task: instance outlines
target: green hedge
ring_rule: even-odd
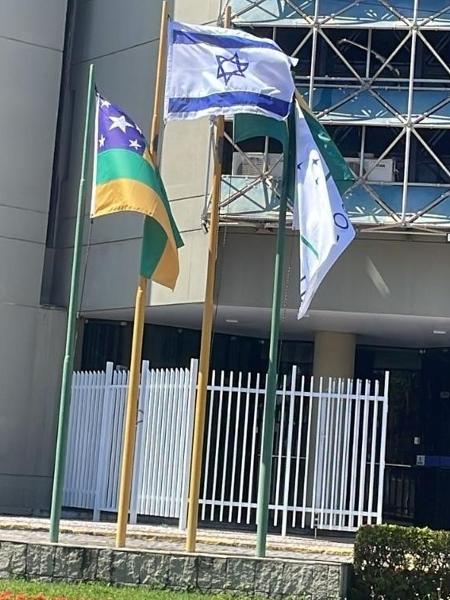
[[[422,598],[426,599],[450,598],[450,532],[426,529],[388,525],[362,527],[357,533],[354,552],[354,574],[353,597],[358,600],[381,597],[387,600]]]

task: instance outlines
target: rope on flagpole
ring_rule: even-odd
[[[283,327],[285,323],[286,319],[287,309],[287,301],[290,284],[293,258],[293,254],[294,242],[290,246],[289,257],[287,265],[287,269],[285,285],[285,290],[283,304],[281,312],[281,322],[280,331],[281,333],[279,343],[279,349],[277,371],[279,372],[282,359],[283,343],[284,342],[283,335]]]
[[[79,317],[82,309],[86,282],[87,270],[89,254],[90,246],[91,246],[93,223],[92,217],[89,221],[88,238],[86,248],[86,254],[84,262],[82,283],[79,303],[77,313],[77,318]]]

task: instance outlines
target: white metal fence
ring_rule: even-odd
[[[277,393],[276,427],[273,455],[270,508],[270,524],[284,535],[298,528],[315,528],[353,531],[363,524],[381,521],[387,420],[389,373],[386,373],[381,392],[379,382],[324,378],[317,379],[300,376],[295,366],[289,376],[284,375]],[[200,517],[204,521],[254,525],[256,518],[256,500],[263,411],[266,382],[262,375],[213,371],[209,387]],[[191,369],[148,370],[148,363],[143,363],[132,499],[132,520],[137,514],[179,518],[182,527],[185,521],[197,369],[197,361],[191,361]],[[66,506],[94,509],[94,520],[101,511],[116,511],[124,411],[128,373],[114,370],[109,363],[106,372],[74,374],[64,501]]]
[[[295,366],[290,376],[285,375],[277,392],[276,427],[273,451],[270,504],[270,523],[284,535],[290,530],[304,527],[353,531],[363,524],[381,522],[387,419],[389,374],[386,373],[382,394],[379,382],[340,379],[299,377]],[[200,518],[205,521],[253,524],[256,520],[257,485],[265,384],[260,375],[255,376],[221,372],[213,373],[210,389]]]
[[[137,514],[179,518],[183,526],[187,501],[187,486],[191,447],[197,367],[197,361],[192,360],[190,369],[159,369],[149,370],[148,363],[144,361],[141,375],[136,445],[136,453],[131,508],[131,519],[135,520]],[[75,372],[73,380],[67,461],[64,492],[64,506],[94,510],[94,519],[98,519],[101,511],[117,511],[118,490],[128,371],[114,371],[112,363],[107,363],[106,372]]]

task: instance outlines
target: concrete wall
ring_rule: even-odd
[[[59,377],[62,334],[65,315],[59,311],[40,308],[40,298],[59,96],[60,78],[67,2],[60,0],[3,0],[0,4],[0,79],[2,83],[0,98],[0,408],[0,511],[30,511],[33,505],[37,510],[48,505],[53,456],[55,403]]]
[[[311,308],[315,310],[400,315],[450,317],[450,279],[448,275],[450,260],[450,245],[439,238],[434,241],[413,240],[409,237],[388,239],[386,235],[384,239],[359,238],[354,241],[327,276],[313,300]],[[221,244],[221,262],[219,268],[222,274],[220,288],[220,304],[234,306],[269,307],[271,300],[275,244],[275,235],[269,233],[229,230]],[[296,309],[298,305],[298,248],[297,237],[290,233],[287,243],[285,266],[286,273],[291,268],[286,301],[287,309]],[[263,271],[268,273],[267,277],[260,276]]]
[[[351,565],[346,563],[273,558],[260,559],[246,556],[239,557],[202,554],[191,554],[150,551],[126,551],[104,548],[67,546],[44,544],[28,544],[24,542],[0,541],[0,578],[21,577],[48,581],[65,582],[97,581],[104,584],[139,585],[157,589],[169,589],[186,592],[193,591],[211,594],[224,592],[237,596],[277,598],[307,598],[313,600],[338,600],[347,596]]]
[[[89,63],[95,63],[97,85],[106,97],[120,106],[148,132],[151,121],[160,20],[161,1],[129,0],[125,12],[122,0],[88,0],[80,3],[77,19],[75,46],[72,68],[72,87],[74,91],[74,127],[71,133],[71,150],[70,169],[61,204],[58,237],[58,255],[54,275],[52,302],[64,305],[67,299],[74,224],[76,194],[78,185],[87,71]],[[175,294],[156,284],[150,287],[150,304],[164,304],[199,301],[203,298],[207,237],[201,231],[200,222],[204,199],[208,143],[208,123],[203,120],[199,122],[180,124],[169,123],[164,134],[162,171],[173,210],[185,243],[180,255],[181,273]],[[119,214],[98,219],[90,226],[87,219],[85,241],[91,240],[86,263],[86,280],[81,306],[85,314],[100,310],[132,309],[140,256],[142,217],[134,214]],[[207,2],[172,0],[168,5],[173,18],[202,23],[217,19],[219,0]]]

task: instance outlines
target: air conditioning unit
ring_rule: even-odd
[[[383,159],[377,163],[377,158],[365,158],[363,162],[363,175],[370,171],[368,177],[368,181],[391,182],[395,181],[395,159]],[[360,158],[350,157],[345,159],[349,166],[356,176],[359,176],[360,170]]]
[[[242,154],[234,151],[232,161],[232,174],[238,176],[245,176],[256,177],[263,171],[264,167],[265,154],[262,152],[250,152],[244,153],[248,160],[246,160]],[[277,153],[268,153],[267,158],[266,169],[269,170],[273,167],[270,173],[274,178],[281,178],[283,171],[283,158],[281,154]],[[251,167],[255,164],[255,168]]]
[[[364,159],[364,172],[369,172],[373,167],[373,170],[368,174],[368,179],[372,181],[389,182],[393,182],[395,179],[395,163],[394,159],[385,159],[381,160],[377,165],[377,159]]]

